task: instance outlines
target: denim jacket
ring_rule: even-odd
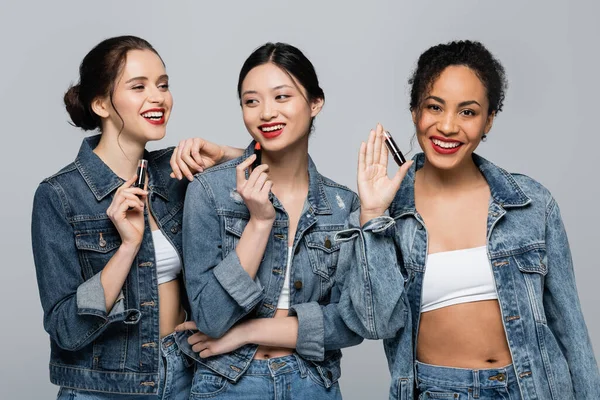
[[[147,220],[142,243],[118,299],[110,311],[106,311],[104,292],[100,279],[101,271],[120,246],[120,236],[106,213],[115,192],[124,182],[92,151],[99,141],[100,135],[84,139],[75,161],[41,183],[35,193],[32,221],[32,244],[41,301],[44,312],[44,327],[51,339],[50,377],[53,384],[79,389],[106,392],[143,394],[156,393],[159,376],[159,317],[158,288],[155,265],[155,254],[150,226]],[[181,256],[183,203],[187,184],[169,177],[171,148],[144,154],[149,161],[149,209],[161,230]]]
[[[250,218],[249,212],[242,198],[236,191],[236,166],[252,154],[253,142],[242,157],[214,167],[196,176],[189,186],[186,196],[183,227],[185,276],[193,319],[200,330],[211,337],[221,337],[238,322],[248,318],[270,318],[274,316],[278,300],[284,281],[288,252],[288,216],[279,200],[271,194],[271,200],[276,212],[276,217],[256,278],[252,279],[241,265],[235,249]],[[337,303],[344,283],[350,280],[362,281],[362,276],[355,277],[338,267],[340,245],[334,242],[334,235],[345,227],[348,215],[360,205],[356,193],[320,175],[309,158],[309,187],[305,208],[300,217],[293,243],[293,255],[291,266],[289,314],[297,316],[299,325],[296,353],[313,364],[326,387],[333,385],[340,376],[340,348],[359,344],[363,339],[349,329],[341,319]],[[202,364],[230,381],[237,381],[251,363],[258,346],[251,343],[227,354],[202,359],[192,352],[188,353]]]
[[[505,331],[523,399],[564,400],[600,399],[600,376],[579,302],[569,245],[557,204],[547,189],[529,177],[518,174],[510,174],[479,156],[473,154],[473,159],[488,183],[491,191],[487,225],[487,253],[491,264]],[[367,290],[353,292],[348,297],[355,302],[350,306],[343,296],[341,306],[355,307],[363,312],[362,328],[370,338],[384,338],[384,345],[392,377],[390,399],[414,399],[414,368],[427,249],[427,234],[423,220],[415,208],[414,191],[415,171],[424,165],[424,154],[418,154],[388,211],[389,215],[376,218],[358,229],[358,212],[352,215],[353,226],[339,235],[341,239],[353,242],[354,246],[345,248],[341,251],[355,254],[354,260],[374,284]]]

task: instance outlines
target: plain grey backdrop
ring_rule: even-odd
[[[84,134],[70,125],[61,98],[71,82],[76,81],[80,60],[100,39],[128,33],[150,40],[166,62],[175,103],[166,138],[150,148],[166,147],[192,135],[231,145],[245,146],[250,138],[243,125],[236,95],[237,74],[245,58],[257,47],[267,41],[285,41],[300,47],[314,64],[326,95],[326,106],[317,119],[310,151],[322,174],[355,189],[356,155],[361,142],[378,121],[392,132],[402,149],[407,150],[414,131],[408,110],[407,79],[420,53],[431,45],[455,39],[480,39],[504,63],[510,84],[504,110],[498,117],[487,142],[481,145],[479,153],[508,170],[528,174],[547,186],[558,200],[570,239],[581,301],[597,358],[600,354],[600,338],[598,240],[598,152],[600,148],[600,86],[598,82],[600,2],[588,1],[521,2],[443,1],[404,2],[398,1],[210,1],[13,1],[2,1],[0,11],[0,35],[2,42],[0,59],[2,130],[1,240],[2,288],[0,296],[2,326],[0,376],[3,399],[52,399],[58,390],[48,380],[49,340],[43,328],[30,242],[30,219],[33,194],[39,182],[73,160]],[[342,389],[345,399],[387,399],[389,376],[381,342],[368,342],[344,351]]]

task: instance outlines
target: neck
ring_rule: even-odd
[[[273,183],[273,191],[280,198],[280,194],[308,188],[308,139],[294,146],[275,152],[270,152],[263,150],[262,157],[262,162],[269,166],[269,178]]]
[[[122,135],[119,136],[118,133],[108,132],[103,132],[98,144],[93,151],[116,175],[125,180],[132,178],[136,172],[137,164],[139,159],[143,158],[145,143],[128,140]]]
[[[454,191],[472,187],[485,181],[485,179],[471,157],[467,157],[462,164],[455,167],[449,170],[445,170],[436,168],[426,160],[423,166],[419,172],[421,182],[424,186],[437,191]]]

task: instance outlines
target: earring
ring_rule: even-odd
[[[481,141],[486,142],[487,140],[487,134],[483,134],[481,140]]]

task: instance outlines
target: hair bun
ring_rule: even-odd
[[[91,110],[85,106],[81,99],[79,94],[80,90],[80,84],[72,85],[67,91],[64,96],[64,102],[72,122],[76,126],[84,130],[94,130],[100,127],[99,120],[95,114],[92,114]]]

